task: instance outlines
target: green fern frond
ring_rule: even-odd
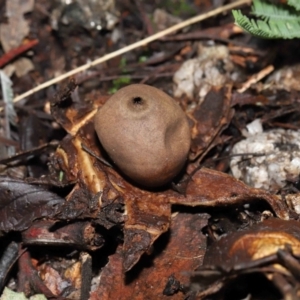
[[[300,9],[300,1],[298,0],[288,0],[287,4],[294,7],[295,9],[299,11]]]
[[[253,3],[252,9],[252,13],[256,16],[261,18],[264,20],[270,20],[275,21],[280,20],[293,21],[297,20],[300,21],[300,14],[292,7],[290,7],[286,5],[275,5],[266,1],[254,0]]]
[[[232,11],[236,24],[245,30],[253,35],[264,38],[286,38],[284,39],[300,38],[300,11],[296,11],[293,7],[290,7],[286,5],[275,5],[267,2],[263,0],[254,0],[252,10],[253,14],[259,19],[250,19],[242,14],[240,10],[234,10]],[[291,2],[296,0],[290,0]]]

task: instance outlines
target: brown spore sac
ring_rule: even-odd
[[[171,181],[182,169],[185,164],[190,147],[191,139],[190,129],[185,114],[180,107],[172,98],[162,91],[156,88],[142,84],[133,84],[119,90],[102,106],[96,114],[94,122],[97,134],[102,145],[112,160],[121,171],[133,181],[143,186],[150,187],[156,187],[161,186]]]

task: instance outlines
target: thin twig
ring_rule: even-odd
[[[135,49],[139,47],[147,45],[149,43],[159,39],[164,36],[186,27],[203,20],[219,14],[245,4],[250,4],[252,0],[240,0],[235,2],[215,9],[211,11],[198,16],[193,17],[189,19],[150,36],[144,39],[127,46],[118,50],[103,56],[93,61],[83,65],[66,73],[59,76],[43,83],[24,93],[14,98],[13,102],[17,102],[43,89],[59,82],[71,76],[104,62],[116,57],[120,55]]]
[[[256,74],[255,74],[248,79],[245,83],[243,83],[242,87],[239,89],[238,90],[239,93],[243,93],[248,89],[254,84],[258,82],[268,75],[274,70],[274,66],[273,65],[269,65],[260,71]]]
[[[15,48],[4,54],[0,58],[0,68],[4,68],[2,67],[7,64],[17,57],[18,56],[27,51],[33,47],[38,44],[39,41],[36,39],[29,41]]]
[[[93,157],[100,161],[100,162],[108,167],[112,168],[112,165],[107,161],[101,157],[97,155],[93,152],[86,146],[82,143],[81,144],[82,149],[92,156]]]

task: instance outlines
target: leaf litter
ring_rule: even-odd
[[[117,74],[120,60],[116,59],[90,73],[86,72],[83,77],[73,78],[56,91],[50,88],[31,97],[24,104],[15,106],[19,118],[34,114],[39,122],[30,118],[23,137],[31,142],[25,147],[16,147],[17,156],[2,161],[6,165],[1,178],[1,230],[5,241],[23,242],[26,248],[19,247],[19,271],[6,274],[8,281],[27,294],[43,293],[48,297],[83,299],[203,299],[211,295],[226,298],[225,290],[236,295],[241,292],[232,288],[232,279],[242,282],[245,273],[273,274],[265,279],[270,282],[269,296],[276,295],[277,288],[283,297],[297,294],[297,276],[294,270],[298,268],[297,246],[298,236],[289,224],[298,225],[297,215],[293,207],[298,204],[284,201],[297,193],[297,177],[276,193],[249,186],[227,174],[231,147],[242,138],[241,133],[252,120],[263,117],[263,127],[268,129],[288,123],[299,128],[299,111],[291,106],[298,104],[298,92],[294,90],[274,92],[262,81],[255,82],[241,94],[237,91],[256,70],[262,68],[273,59],[258,43],[248,45],[245,34],[237,38],[233,31],[225,37],[233,41],[225,46],[231,56],[217,58],[215,64],[220,73],[229,71],[224,67],[229,60],[241,67],[239,79],[227,75],[222,87],[205,84],[206,92],[192,93],[192,97],[182,96],[176,100],[186,113],[191,128],[192,146],[186,167],[173,182],[154,190],[144,189],[125,178],[114,166],[101,146],[94,129],[93,118],[97,111],[108,99],[107,92],[111,85],[110,81],[99,84],[99,76],[103,71]],[[99,43],[106,41],[111,48],[122,40],[110,39],[115,29],[123,30],[128,42],[135,40],[130,26],[138,28],[144,21],[150,30],[148,18],[135,18],[133,23],[125,23],[133,17],[132,8],[123,4],[118,8],[125,13],[119,21],[123,28],[116,24],[109,28],[106,35],[97,29],[84,27],[80,24],[61,24],[62,15],[57,15],[60,26],[59,38],[64,40],[65,59],[69,68],[84,61],[80,54],[86,50],[91,58],[108,49],[94,47],[92,36]],[[178,32],[171,37],[176,41],[160,41],[168,59],[147,67],[134,63],[144,54],[145,48],[125,55],[127,67],[123,70],[133,83],[136,74],[143,77],[151,84],[170,92],[172,88],[171,80],[166,83],[160,80],[159,73],[167,69],[173,71],[167,77],[171,78],[179,64],[193,56],[200,43],[180,40]],[[274,250],[258,256],[255,246],[251,257],[244,257],[228,266],[225,262],[226,249],[217,245],[231,239],[237,246],[248,241],[251,232],[262,231],[268,226],[267,234],[254,236],[248,242],[253,244],[264,243]],[[41,49],[40,44],[36,46],[33,61],[42,78],[55,73],[57,55],[64,52],[43,25],[34,37],[45,43],[49,37],[53,44],[52,56],[48,57]],[[32,16],[33,27],[51,20],[45,12],[54,9],[53,4],[36,1]],[[37,74],[30,72],[13,84],[15,92],[23,88]],[[7,145],[19,140],[17,129],[13,128],[12,137],[3,140]],[[7,175],[14,166],[25,166],[16,178]],[[41,127],[48,134],[30,135],[30,131]],[[243,293],[257,294],[255,287],[244,287]],[[274,268],[274,262],[285,266],[285,271],[277,272]],[[214,50],[215,44],[202,41],[201,45]],[[222,32],[216,19],[216,41]],[[158,50],[154,43],[147,46],[150,53]],[[58,148],[43,145],[58,140]],[[288,282],[292,282],[288,294],[283,287]],[[220,261],[208,260],[209,255],[220,257]],[[82,38],[74,49],[76,35]],[[180,46],[181,52],[174,52],[174,44]],[[270,262],[266,270],[263,260]],[[283,56],[286,50],[283,46],[280,50]],[[198,277],[206,278],[203,285]],[[137,29],[137,33],[140,37],[144,34]],[[238,256],[237,252],[232,252],[233,258]],[[204,82],[207,75],[201,75]],[[139,9],[149,9],[141,5]]]

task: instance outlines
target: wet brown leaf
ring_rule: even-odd
[[[61,219],[88,218],[98,219],[98,223],[107,228],[109,228],[117,223],[123,222],[122,212],[117,212],[123,205],[123,199],[120,194],[125,188],[124,180],[118,175],[116,171],[102,163],[98,158],[102,159],[101,147],[93,127],[93,123],[89,122],[79,130],[75,137],[67,136],[61,144],[53,158],[52,164],[59,170],[64,170],[64,182],[74,182],[76,183],[72,191],[66,198],[68,202],[63,213],[60,216]],[[83,145],[89,152],[84,150]]]
[[[133,270],[125,275],[122,272],[123,259],[121,247],[118,249],[117,253],[111,256],[108,263],[102,272],[100,284],[97,290],[91,294],[91,300],[102,299],[100,300],[111,299],[183,299],[184,295],[177,289],[167,295],[165,294],[171,290],[165,289],[169,278],[173,276],[179,283],[179,287],[186,284],[188,279],[183,271],[194,270],[197,266],[201,265],[206,246],[206,237],[201,233],[201,229],[207,224],[208,215],[204,214],[184,214],[178,213],[172,217],[171,224],[170,234],[162,236],[155,247],[162,250],[154,250],[154,254],[142,258],[139,265]]]
[[[230,122],[234,112],[231,106],[231,87],[228,86],[224,88],[216,87],[212,87],[208,94],[206,96],[202,104],[197,106],[192,112],[187,113],[187,114],[192,124],[191,134],[192,132],[192,141],[190,159],[193,160],[201,156],[203,157],[215,144],[217,138],[223,130],[227,127]]]
[[[284,299],[296,299],[297,285],[294,288],[290,287],[288,292],[287,288],[288,282],[297,281],[300,267],[299,257],[300,251],[300,230],[299,221],[292,220],[284,221],[279,219],[271,218],[253,226],[224,236],[219,240],[213,243],[206,252],[203,264],[192,277],[192,281],[198,289],[197,299],[203,299],[207,296],[216,293],[226,286],[232,289],[228,283],[244,274],[249,274],[253,273],[265,275],[265,278],[273,283],[275,287],[279,289]],[[272,295],[271,289],[269,290],[266,295]],[[253,294],[250,290],[248,293]],[[252,289],[256,288],[252,286]]]
[[[288,219],[288,210],[281,199],[264,191],[251,188],[227,174],[203,168],[186,181],[182,194],[168,188],[157,191],[147,191],[133,185],[127,181],[115,169],[107,165],[108,159],[97,138],[91,117],[95,110],[86,118],[76,119],[81,113],[72,101],[70,89],[66,89],[63,101],[54,104],[53,108],[60,123],[64,125],[69,132],[76,135],[66,137],[57,150],[53,164],[59,170],[64,170],[65,182],[77,182],[74,188],[67,198],[68,204],[65,211],[61,216],[62,219],[87,218],[92,218],[99,224],[107,228],[124,222],[123,270],[128,271],[135,265],[143,254],[150,250],[155,240],[161,235],[168,230],[171,216],[171,205],[176,204],[188,206],[215,206],[240,205],[254,201],[261,200],[267,201],[278,217]],[[193,134],[195,145],[201,145],[192,154],[199,155],[206,149],[213,145],[221,130],[227,126],[233,112],[230,107],[230,88],[213,88],[204,101],[204,110],[194,111],[194,121]],[[67,111],[60,112],[59,108],[65,101],[71,101],[67,106]],[[65,121],[64,114],[76,116]]]
[[[299,255],[300,253],[300,226],[299,222],[294,220],[284,221],[279,219],[271,218],[263,222],[246,229],[247,230],[240,231],[222,238],[218,242],[214,243],[207,253],[205,259],[205,265],[221,265],[225,268],[232,268],[236,265],[245,261],[258,259],[276,253],[278,249],[283,249],[288,243],[291,247],[294,254]]]
[[[92,226],[90,222],[82,222],[80,221],[69,224],[57,224],[53,221],[45,220],[40,220],[42,221],[37,221],[28,229],[22,232],[22,240],[25,245],[49,245],[49,244],[57,246],[73,247],[78,249],[94,251],[102,246],[104,242],[104,240],[100,234],[96,232],[94,227]]]
[[[62,143],[56,154],[56,162],[65,172],[67,180],[78,181],[72,191],[67,197],[68,203],[72,204],[61,218],[66,219],[82,218],[87,217],[95,219],[100,224],[107,228],[124,222],[124,270],[127,271],[131,269],[143,254],[149,250],[156,239],[169,228],[172,204],[178,204],[188,206],[216,206],[239,205],[263,199],[268,202],[276,214],[282,218],[288,218],[288,211],[281,199],[262,190],[251,188],[229,175],[216,171],[204,168],[198,171],[187,183],[184,195],[170,189],[155,192],[147,191],[133,186],[112,168],[108,167],[95,157],[104,158],[91,121],[79,130],[74,137],[69,136]],[[83,143],[91,152],[89,153],[82,149]],[[121,210],[125,204],[125,221]]]
[[[128,188],[124,194],[126,216],[124,230],[124,243],[123,247],[124,255],[124,268],[126,271],[130,270],[139,259],[142,254],[149,250],[154,241],[163,233],[167,231],[169,227],[171,215],[171,206],[166,196],[162,193],[153,193],[134,188]]]
[[[249,203],[256,200],[263,200],[269,203],[269,204],[276,214],[278,216],[283,219],[288,219],[289,215],[287,207],[281,198],[277,196],[260,189],[251,188],[242,182],[227,174],[214,170],[206,168],[199,169],[188,182],[186,189],[186,196],[179,196],[170,190],[165,193],[169,193],[169,199],[172,204],[180,204],[188,206],[221,206],[223,205]]]

